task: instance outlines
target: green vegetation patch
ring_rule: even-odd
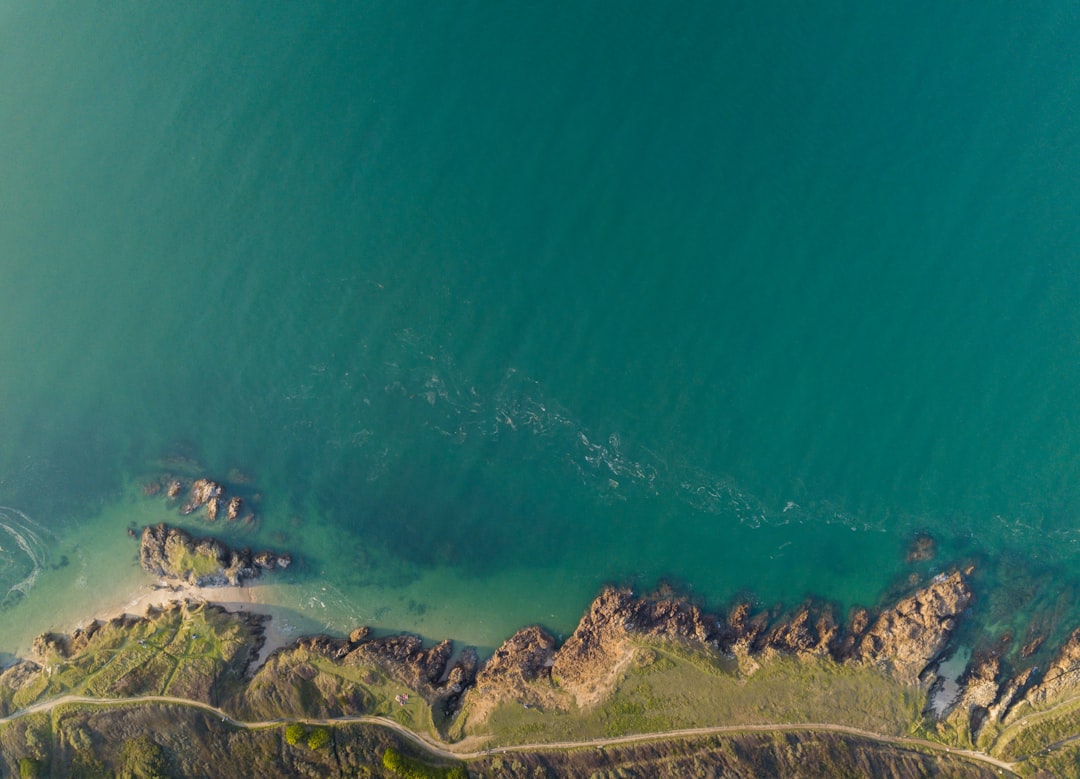
[[[101,697],[125,697],[141,695],[167,694],[210,703],[232,693],[241,683],[255,637],[252,627],[239,617],[200,604],[171,609],[151,617],[134,621],[109,623],[100,627],[80,650],[67,659],[55,653],[48,659],[45,670],[30,679],[17,690],[5,690],[5,706],[13,709],[24,708],[36,702],[67,694]]]
[[[463,735],[489,735],[495,744],[514,744],[549,741],[579,740],[707,726],[800,723],[836,723],[892,735],[906,735],[919,724],[926,697],[921,688],[902,686],[876,669],[839,664],[829,659],[776,657],[767,661],[752,675],[740,673],[733,662],[658,644],[642,644],[637,659],[618,682],[610,697],[590,709],[544,710],[514,702],[503,703],[480,725],[468,722],[466,709]]]
[[[468,779],[468,772],[463,764],[448,766],[433,765],[403,754],[395,748],[391,747],[384,751],[381,764],[394,775],[403,779]]]
[[[186,578],[190,575],[196,577],[212,576],[221,573],[223,569],[219,561],[215,555],[194,553],[185,548],[181,553],[172,555],[169,560],[170,572],[180,578]]]

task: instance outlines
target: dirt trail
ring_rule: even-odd
[[[128,698],[101,698],[67,695],[35,704],[0,719],[0,725],[35,713],[48,712],[61,705],[74,704],[109,706],[147,704],[151,703],[181,705],[199,709],[220,718],[222,722],[235,727],[254,730],[275,727],[295,721],[311,725],[370,724],[388,728],[438,756],[449,759],[473,759],[515,752],[572,749],[586,747],[598,748],[669,739],[728,734],[772,732],[824,732],[851,735],[886,744],[919,747],[939,753],[946,753],[989,765],[1016,776],[1016,763],[1005,762],[978,751],[952,748],[925,739],[881,734],[849,726],[826,723],[740,725],[712,726],[580,741],[554,742],[516,745],[471,751],[456,751],[443,744],[415,732],[395,721],[382,717],[362,715],[320,719],[313,718],[248,721],[236,720],[221,709],[205,703],[168,696],[143,696]]]

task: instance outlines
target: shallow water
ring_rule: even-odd
[[[671,9],[649,5],[424,8],[385,3],[82,6],[0,4],[0,506],[40,528],[38,547],[20,557],[0,535],[0,591],[43,569],[21,602],[0,615],[0,651],[23,641],[57,602],[92,610],[94,599],[73,596],[84,569],[114,570],[112,590],[140,582],[125,526],[176,517],[138,496],[137,481],[169,456],[187,456],[219,479],[240,468],[262,497],[256,531],[228,530],[238,540],[295,550],[303,563],[265,591],[310,624],[344,631],[358,621],[489,645],[534,620],[565,634],[603,581],[649,586],[667,576],[715,604],[750,588],[763,603],[794,602],[812,592],[845,604],[872,603],[905,572],[904,548],[917,529],[939,537],[941,558],[978,558],[986,583],[1078,581],[1080,258],[1075,38],[1080,26],[1073,6],[861,9]]]

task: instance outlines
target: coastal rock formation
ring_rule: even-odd
[[[1039,706],[1055,699],[1067,692],[1075,692],[1080,682],[1080,628],[1077,628],[1068,638],[1036,684],[1031,687],[1022,699],[1034,706]]]
[[[551,687],[551,669],[554,662],[556,640],[540,626],[533,626],[520,630],[505,641],[481,667],[475,676],[476,690],[491,701],[512,700],[528,706],[559,706],[558,701]]]
[[[344,663],[356,665],[377,665],[387,670],[403,684],[415,690],[433,692],[446,673],[449,660],[453,652],[452,641],[446,640],[425,650],[422,640],[418,637],[405,634],[363,641],[345,657]]]
[[[239,711],[247,716],[266,718],[280,715],[332,717],[370,713],[378,702],[370,693],[371,688],[391,689],[396,693],[416,694],[432,707],[439,706],[446,715],[454,712],[462,695],[474,685],[478,664],[476,651],[467,647],[452,663],[453,645],[448,640],[427,648],[418,636],[400,635],[371,639],[367,628],[358,628],[346,639],[317,636],[301,638],[292,646],[275,651],[255,674],[237,704]]]
[[[763,634],[759,632],[760,638],[754,641],[754,649],[759,652],[774,651],[796,656],[811,655],[823,656],[832,653],[839,637],[839,629],[832,608],[826,604],[807,603],[797,610],[790,619],[781,621]]]
[[[907,683],[914,683],[931,662],[945,647],[956,625],[957,619],[970,602],[972,595],[965,576],[958,570],[948,575],[940,574],[927,586],[880,613],[864,632],[856,638],[850,659],[863,662],[887,665],[898,680]]]
[[[204,478],[200,478],[194,481],[189,491],[188,498],[180,510],[184,516],[192,513],[199,508],[222,496],[224,489],[220,484]],[[212,510],[214,514],[211,519],[216,516],[216,502]]]
[[[253,555],[248,549],[232,550],[217,539],[209,538],[196,539],[184,531],[162,523],[156,526],[148,526],[143,530],[140,549],[140,560],[143,568],[151,574],[201,587],[214,586],[238,585],[244,580],[257,577],[263,570],[288,567],[292,557],[265,551]]]
[[[627,641],[630,637],[662,639],[716,647],[719,631],[716,620],[706,617],[695,605],[670,599],[655,600],[635,598],[629,590],[606,588],[594,601],[574,632],[554,655],[550,672],[561,686],[573,694],[580,706],[586,706],[594,702],[602,695],[631,659],[634,649]]]

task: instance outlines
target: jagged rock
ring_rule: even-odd
[[[241,511],[243,502],[241,498],[237,496],[233,496],[228,502],[227,507],[226,517],[228,521],[234,521],[238,519]]]
[[[215,521],[219,512],[221,500],[220,497],[214,496],[209,499],[206,504],[207,508],[207,516],[210,521]]]
[[[52,632],[42,634],[34,638],[32,645],[32,651],[35,656],[44,659],[54,656],[58,656],[62,658],[68,657],[68,650],[66,636]]]
[[[1045,636],[1041,635],[1037,635],[1022,646],[1020,654],[1022,658],[1026,658],[1031,656],[1041,647],[1045,640]]]
[[[223,487],[218,483],[205,479],[198,479],[193,483],[189,493],[188,499],[181,509],[181,514],[187,515],[192,513],[199,508],[209,503],[212,499],[217,498],[223,494]]]
[[[639,599],[626,590],[607,588],[596,598],[572,635],[554,655],[551,674],[561,685],[574,694],[580,705],[590,705],[615,678],[632,656],[634,649],[626,644],[629,637],[657,638],[717,647],[720,633],[716,620],[705,616],[695,605],[680,601]]]
[[[240,584],[243,580],[257,577],[261,570],[287,566],[292,558],[266,551],[253,556],[248,549],[232,550],[216,539],[210,538],[195,539],[183,530],[162,524],[145,528],[142,535],[140,550],[140,560],[143,568],[152,574],[202,587]]]
[[[516,690],[542,676],[549,677],[554,660],[555,648],[555,640],[549,633],[539,626],[532,626],[518,631],[501,645],[484,665],[477,675],[477,683],[481,685],[505,686]]]
[[[351,631],[348,637],[349,643],[355,647],[369,636],[371,631],[369,627],[364,626],[360,626]]]
[[[830,653],[839,636],[839,630],[830,606],[809,603],[797,610],[790,620],[781,621],[769,630],[755,642],[755,650],[760,651],[772,650],[797,656],[810,655],[824,655]]]
[[[931,661],[944,649],[960,615],[970,602],[972,594],[964,576],[959,570],[949,575],[940,574],[927,586],[882,612],[856,641],[850,657],[856,661],[887,664],[900,681],[914,683]]]
[[[177,498],[182,490],[182,483],[178,480],[172,480],[168,486],[166,494],[169,499],[173,499]]]
[[[0,686],[13,690],[17,690],[32,682],[41,669],[40,665],[29,660],[21,660],[5,668],[0,673]]]
[[[344,659],[354,647],[344,640],[330,637],[322,634],[312,636],[302,637],[295,643],[298,648],[314,652],[328,658],[339,660]]]
[[[1066,692],[1075,691],[1080,684],[1080,628],[1077,628],[1068,638],[1046,670],[1038,684],[1034,685],[1024,696],[1024,700],[1034,705],[1042,704],[1061,695]]]
[[[745,654],[751,651],[755,642],[767,628],[769,623],[769,615],[764,612],[752,615],[752,604],[748,602],[741,602],[734,606],[730,611],[726,620],[723,624],[718,623],[719,634],[718,639],[720,646],[726,651],[737,654]]]
[[[475,682],[479,664],[478,656],[475,648],[469,647],[463,650],[447,675],[446,683],[452,692],[460,694],[467,687]]]
[[[978,653],[970,660],[967,668],[958,682],[961,690],[957,703],[957,707],[980,707],[987,708],[993,704],[998,697],[1001,668],[1001,660],[996,652]]]
[[[422,640],[416,636],[406,634],[375,639],[361,643],[346,656],[345,662],[353,664],[376,664],[385,669],[402,683],[417,690],[434,693],[447,670],[448,662],[452,654],[452,641],[446,640],[428,649],[424,649]]]
[[[1015,704],[1023,700],[1027,692],[1039,680],[1037,668],[1029,668],[1003,684],[997,701],[988,706],[988,717],[995,721],[1003,721]]]

